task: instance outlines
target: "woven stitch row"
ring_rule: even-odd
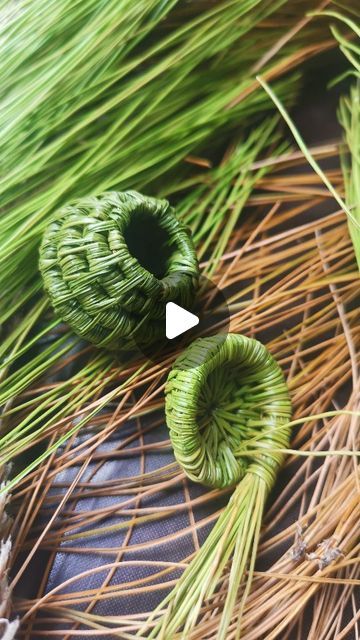
[[[134,191],[123,192],[109,192],[96,197],[83,198],[61,209],[46,229],[40,251],[40,268],[46,289],[57,316],[72,327],[77,334],[95,344],[116,351],[136,344],[150,344],[164,335],[164,302],[175,300],[185,307],[191,305],[196,289],[199,275],[197,258],[189,231],[177,218],[167,201],[144,196]],[[137,258],[130,253],[126,240],[126,232],[134,215],[141,221],[146,216],[151,217],[166,235],[169,256],[163,276],[159,278],[141,265]],[[159,247],[153,246],[152,251],[161,251]]]
[[[269,491],[283,458],[281,453],[272,452],[271,449],[287,448],[289,441],[289,429],[283,427],[291,418],[291,406],[287,386],[281,369],[264,345],[258,341],[239,334],[228,334],[224,340],[223,335],[197,339],[178,357],[168,378],[166,386],[166,418],[176,459],[191,479],[206,485],[220,488],[237,484],[247,472],[262,476]],[[243,452],[247,449],[261,449],[261,453],[252,457]]]

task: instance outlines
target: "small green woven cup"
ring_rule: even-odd
[[[254,339],[235,334],[228,334],[225,338],[221,335],[197,339],[176,359],[165,386],[166,402],[166,419],[175,456],[189,478],[205,485],[220,488],[237,484],[247,472],[261,475],[269,491],[275,480],[276,473],[283,459],[282,454],[274,450],[287,448],[289,443],[289,428],[283,426],[291,420],[291,405],[287,386],[281,369],[264,345]],[[256,450],[257,455],[248,455],[247,450]]]
[[[199,270],[196,254],[189,230],[177,218],[173,209],[167,201],[144,196],[134,191],[104,193],[99,196],[80,199],[59,210],[46,228],[40,250],[39,266],[47,293],[57,316],[72,327],[75,333],[98,346],[114,351],[153,343],[164,336],[164,318],[166,301],[175,301],[186,308],[192,304],[198,284]]]

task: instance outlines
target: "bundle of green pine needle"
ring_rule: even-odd
[[[336,4],[283,0],[139,0],[0,0],[0,338],[0,469],[12,462],[11,475],[0,489],[3,495],[19,486],[40,465],[51,458],[114,401],[120,408],[145,381],[156,398],[163,388],[160,369],[154,373],[149,362],[132,357],[116,360],[107,352],[90,348],[52,314],[37,263],[43,234],[54,214],[75,201],[93,203],[101,193],[135,190],[157,198],[168,198],[175,206],[179,227],[190,230],[203,273],[214,278],[225,253],[234,249],[233,242],[244,207],[271,165],[263,157],[283,157],[289,147],[281,132],[280,119],[269,96],[256,79],[260,73],[285,109],[294,106],[301,92],[301,63],[339,45],[351,65],[352,88],[340,102],[339,117],[345,132],[343,167],[349,226],[357,258],[360,265],[360,164],[359,31],[351,2],[338,12]],[[241,616],[251,584],[263,510],[275,476],[266,484],[255,474],[246,474],[210,536],[175,587],[139,629],[140,637],[188,638],[196,627],[199,611],[205,599],[216,596],[217,580],[234,557],[220,628],[212,638],[226,640],[240,586],[243,590],[235,638],[241,637]],[[274,363],[279,393],[281,427],[290,419],[290,407],[280,371]],[[6,589],[2,616],[11,619],[10,594]],[[287,428],[277,433],[279,449],[287,448]],[[6,638],[13,639],[17,622],[4,623]],[[257,390],[259,404],[268,392],[259,379]],[[63,363],[69,359],[73,368],[68,376],[63,375]],[[10,573],[8,534],[6,530],[6,564]]]
[[[349,95],[341,97],[338,116],[343,127],[346,146],[342,156],[342,163],[347,204],[351,209],[354,219],[349,220],[349,228],[353,243],[358,265],[360,270],[360,155],[359,151],[360,145],[360,29],[354,20],[345,19],[337,13],[329,15],[336,18],[341,25],[346,27],[352,36],[350,41],[340,32],[337,26],[333,26],[332,30],[339,43],[342,52],[351,64],[351,68],[346,75],[349,75],[352,80]]]

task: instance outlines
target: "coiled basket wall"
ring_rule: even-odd
[[[225,337],[220,335],[196,340],[177,359],[166,383],[166,416],[175,456],[187,475],[193,480],[214,487],[234,486],[234,490],[228,503],[201,548],[189,564],[171,592],[150,616],[139,637],[171,640],[176,637],[182,640],[188,640],[196,627],[201,607],[216,593],[221,576],[228,570],[224,598],[221,602],[222,615],[214,639],[240,638],[241,615],[234,615],[240,584],[246,593],[251,583],[265,502],[274,482],[283,457],[282,450],[288,447],[290,426],[291,406],[288,390],[280,367],[265,347],[259,341],[240,335],[230,334]],[[239,611],[244,606],[240,600]]]
[[[281,369],[264,345],[258,341],[242,335],[228,334],[225,339],[221,335],[197,339],[178,357],[168,378],[166,389],[166,417],[175,456],[190,478],[205,485],[221,488],[237,484],[246,472],[260,474],[270,491],[283,456],[271,453],[271,448],[278,449],[288,447],[289,429],[278,428],[290,420],[291,406],[288,391]],[[262,450],[260,458],[251,459],[245,452],[251,446]]]
[[[115,351],[138,344],[150,344],[164,336],[164,323],[165,303],[172,300],[186,307],[191,306],[197,286],[199,274],[197,258],[189,230],[177,218],[173,209],[167,201],[148,197],[134,191],[104,193],[100,196],[80,199],[61,209],[47,227],[41,247],[39,264],[45,287],[57,316],[72,327],[76,334],[99,346]]]

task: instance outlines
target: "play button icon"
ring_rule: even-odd
[[[166,305],[166,339],[172,340],[199,324],[199,317],[173,302],[168,302]]]
[[[139,339],[137,346],[138,351],[150,361],[156,364],[165,364],[168,368],[182,350],[186,348],[192,341],[199,337],[205,337],[211,335],[220,335],[225,339],[230,327],[230,314],[225,294],[211,281],[201,274],[198,290],[192,304],[182,306],[179,299],[167,300],[159,306],[159,317],[156,321],[156,328],[160,329],[158,340],[147,343]]]

